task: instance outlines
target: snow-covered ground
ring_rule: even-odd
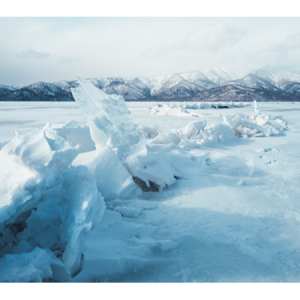
[[[257,282],[300,281],[300,154],[300,103],[258,103],[260,119],[247,118],[256,114],[253,106],[224,109],[186,109],[184,114],[153,114],[150,110],[156,103],[128,102],[128,106],[134,120],[152,151],[163,153],[166,161],[180,174],[174,184],[157,192],[132,193],[123,198],[103,195],[106,207],[100,221],[86,238],[86,243],[82,253],[82,262],[79,273],[74,271],[71,277],[60,275],[59,279],[74,281],[159,282]],[[24,134],[36,128],[42,129],[48,121],[55,127],[75,119],[81,126],[88,122],[75,103],[0,103],[0,149],[15,136],[15,131]],[[26,256],[27,247],[24,243],[15,251],[0,259],[0,281],[37,280],[41,278],[51,278],[51,270],[46,266],[52,258],[47,249],[36,248]],[[45,135],[50,136],[63,136],[63,132],[47,129]],[[235,129],[243,130],[247,124],[246,135],[238,138],[233,133]],[[26,269],[24,277],[17,277],[16,267]],[[29,262],[39,271],[30,276]],[[71,174],[67,180],[76,180],[80,188],[80,179]],[[243,129],[235,122],[239,113],[238,121],[244,121]],[[68,151],[62,143],[58,151]],[[267,130],[260,134],[259,126],[263,126]],[[63,268],[59,263],[54,262],[56,269]],[[21,175],[12,169],[11,174]],[[283,117],[271,119],[277,114]],[[18,147],[14,146],[13,150],[17,153]],[[109,167],[114,168],[114,162]],[[92,221],[96,218],[89,216]]]

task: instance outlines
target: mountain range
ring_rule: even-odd
[[[219,68],[208,69],[200,71],[145,78],[146,77],[127,78],[115,77],[87,79],[96,86],[108,94],[115,94],[122,95],[126,101],[251,101],[255,100],[260,101],[300,101],[300,70],[283,67],[264,66],[239,79],[234,79],[232,75],[226,70]],[[4,85],[0,85],[0,101],[74,101],[70,88],[78,86],[77,80],[71,81],[61,81],[53,83],[39,82],[23,87],[16,87]]]

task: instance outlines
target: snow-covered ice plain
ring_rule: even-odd
[[[76,103],[1,102],[0,107],[0,189],[1,193],[0,224],[1,237],[0,260],[0,281],[147,282],[300,282],[300,117],[300,103],[260,103],[249,106],[224,109],[193,109],[176,106],[171,114],[153,113],[154,102],[133,102],[127,103],[133,122],[119,112],[104,125],[100,115],[89,118],[90,107],[84,115]],[[142,193],[130,176],[157,182],[149,187],[144,184]],[[119,132],[116,139],[114,133],[116,123],[129,130]],[[121,152],[113,146],[119,142],[128,141]],[[105,128],[106,136],[101,137],[100,128]],[[142,173],[144,164],[148,172]]]

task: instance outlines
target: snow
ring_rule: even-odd
[[[257,107],[257,103],[258,102],[254,101],[254,111],[252,115],[248,115],[240,114],[228,117],[224,116],[224,123],[229,126],[236,135],[240,137],[263,136],[272,136],[283,135],[288,128],[287,122],[283,118],[283,117],[276,114],[275,116],[263,114],[260,114]]]
[[[160,115],[165,116],[189,116],[190,113],[188,112],[184,109],[180,107],[175,107],[169,104],[168,105],[164,104],[159,104],[157,105],[156,105],[151,108],[149,108],[150,112],[151,113]]]
[[[1,211],[0,281],[7,281],[142,282],[294,282],[300,281],[299,262],[299,227],[300,217],[299,194],[299,165],[300,129],[298,103],[262,103],[225,109],[205,108],[185,108],[187,115],[151,114],[148,109],[154,103],[128,103],[128,109],[120,97],[114,102],[113,96],[98,95],[88,98],[84,89],[91,90],[83,83],[81,98],[89,101],[98,97],[97,103],[85,102],[78,108],[76,103],[1,103],[0,115],[4,125],[0,127],[0,169]],[[133,178],[143,180],[152,192],[143,192],[135,183]],[[156,182],[158,192],[154,192],[150,182]],[[54,124],[45,126],[46,120]]]
[[[189,112],[187,109],[207,109],[214,108],[218,109],[227,108],[242,107],[246,107],[251,105],[250,103],[236,102],[193,102],[170,102],[165,104],[159,103],[149,108],[149,112],[155,114],[165,116],[188,116],[199,117],[199,115],[194,113]]]

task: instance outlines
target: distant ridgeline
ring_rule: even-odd
[[[217,68],[194,72],[177,74],[147,78],[133,78],[129,79],[121,78],[97,78],[88,80],[108,94],[115,94],[122,95],[126,101],[254,101],[300,101],[300,70],[292,71],[288,69],[265,66],[249,74],[242,78],[233,80],[226,70]],[[40,82],[19,88],[10,86],[0,85],[0,101],[74,101],[72,94],[70,89],[78,86],[78,81],[59,81],[61,82],[51,83]]]

